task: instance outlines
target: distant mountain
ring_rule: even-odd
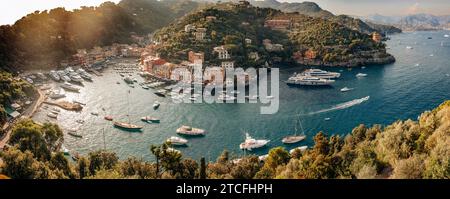
[[[384,16],[377,14],[373,15],[362,17],[360,17],[366,21],[385,24],[392,25],[407,31],[422,30],[429,30],[450,29],[450,15],[442,16],[437,16],[429,14],[417,14],[405,16]]]
[[[313,2],[307,2],[307,1],[299,3],[296,2],[290,3],[285,2],[281,3],[275,0],[250,0],[249,2],[255,6],[260,7],[264,7],[276,9],[289,13],[293,12],[297,12],[308,16],[325,18],[340,24],[344,25],[353,30],[357,30],[363,33],[367,34],[371,34],[372,32],[389,33],[389,34],[402,32],[397,28],[387,25],[383,25],[372,23],[368,24],[361,20],[347,15],[342,15],[336,16],[330,12],[322,9],[319,5]]]

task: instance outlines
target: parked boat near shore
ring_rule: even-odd
[[[196,136],[205,135],[206,133],[206,131],[202,129],[196,128],[191,127],[191,126],[184,125],[182,126],[175,131],[179,134],[185,135]]]

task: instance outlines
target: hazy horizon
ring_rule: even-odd
[[[436,15],[450,15],[450,3],[446,0],[373,0],[308,0],[314,2],[315,2],[322,8],[336,14],[342,14],[364,16],[375,14],[378,14],[388,16],[400,16],[412,14],[426,13]],[[79,8],[81,6],[96,6],[107,0],[41,0],[37,1],[21,0],[10,1],[1,1],[0,20],[0,24],[12,24],[24,16],[38,10],[40,11],[47,10],[58,7],[64,7],[68,10]],[[305,2],[301,0],[278,0],[281,2]],[[108,0],[117,3],[121,0]]]

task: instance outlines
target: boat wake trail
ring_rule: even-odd
[[[369,100],[370,98],[370,96],[365,97],[360,99],[357,99],[350,101],[344,103],[338,104],[330,108],[325,109],[313,112],[308,113],[307,115],[311,115],[323,113],[332,111],[345,109],[353,106],[358,105],[364,102]]]

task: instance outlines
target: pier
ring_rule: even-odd
[[[65,101],[61,101],[53,102],[46,101],[43,103],[50,105],[56,106],[61,108],[65,110],[74,111],[76,111],[77,112],[82,110],[83,108],[80,104],[76,103],[73,103]]]

